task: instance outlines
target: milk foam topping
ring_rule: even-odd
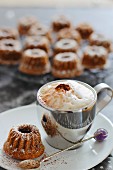
[[[66,80],[64,81],[58,81],[51,83],[46,86],[43,87],[40,92],[40,97],[44,104],[49,107],[60,110],[67,111],[72,111],[83,108],[87,107],[89,105],[95,101],[95,96],[92,90],[83,84],[80,83],[72,80]]]

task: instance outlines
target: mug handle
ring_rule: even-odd
[[[94,88],[97,94],[97,100],[96,109],[96,113],[100,112],[104,107],[108,105],[108,103],[112,100],[113,96],[113,89],[111,87],[104,83],[99,83],[101,84],[96,85]]]

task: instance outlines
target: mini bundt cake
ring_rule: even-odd
[[[24,50],[29,49],[35,49],[33,48],[37,49],[38,48],[43,50],[47,52],[48,53],[50,48],[48,39],[46,37],[36,36],[29,36],[25,39],[24,46]]]
[[[22,125],[15,127],[13,127],[10,131],[7,139],[3,146],[3,148],[4,152],[13,158],[20,160],[23,160],[36,158],[41,156],[44,152],[44,145],[42,143],[40,134],[38,128],[36,126],[32,125],[24,124],[26,125]]]
[[[26,35],[27,35],[30,29],[33,25],[37,24],[37,19],[33,16],[27,16],[20,18],[18,24],[18,31],[21,36]]]
[[[77,41],[76,41],[72,39],[62,39],[58,41],[57,41],[54,47],[54,53],[56,54],[66,52],[77,52],[78,48],[78,44]]]
[[[42,24],[38,24],[40,23],[36,24],[33,26],[31,28],[28,33],[29,36],[43,36],[46,37],[49,41],[53,40],[51,38],[51,33],[50,29],[46,26]]]
[[[83,23],[79,24],[76,28],[76,29],[80,34],[83,39],[88,39],[91,34],[92,34],[94,30],[93,30],[92,26],[86,23]]]
[[[0,42],[0,64],[13,65],[18,64],[20,61],[22,53],[21,45],[19,41],[18,40],[10,39],[2,39]]]
[[[107,49],[108,52],[112,51],[111,50],[111,44],[110,40],[104,37],[104,35],[96,33],[92,33],[89,39],[90,43],[90,45],[102,46]]]
[[[18,31],[16,29],[7,27],[2,27],[4,28],[0,28],[0,40],[3,39],[18,39],[19,37]]]
[[[65,29],[60,30],[57,35],[57,40],[64,39],[64,38],[73,39],[77,41],[79,44],[81,40],[81,38],[80,33],[77,31],[73,29],[67,28],[63,28]]]
[[[70,28],[71,27],[71,23],[69,19],[63,15],[59,16],[54,17],[53,21],[52,22],[52,27],[53,31],[57,32],[62,29],[65,28]]]
[[[39,75],[44,74],[50,72],[50,64],[49,60],[48,55],[44,50],[38,49],[28,49],[24,51],[23,54],[19,69],[22,72],[28,74],[35,75]]]
[[[70,52],[66,52],[64,53],[60,53],[56,55],[55,56],[53,60],[52,71],[52,73],[54,77],[63,78],[69,78],[81,75],[82,74],[82,70],[81,63],[79,57],[74,53]]]
[[[84,67],[88,69],[89,67],[89,69],[100,68],[98,69],[104,68],[105,65],[107,61],[108,57],[108,53],[106,49],[104,47],[100,46],[89,46],[85,48],[83,54],[82,63]]]

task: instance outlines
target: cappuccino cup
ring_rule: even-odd
[[[73,144],[82,140],[86,134],[90,129],[97,114],[99,112],[110,102],[113,96],[113,90],[107,84],[103,83],[101,83],[97,85],[93,88],[89,85],[83,82],[72,80],[57,80],[48,83],[44,85],[38,90],[37,95],[37,104],[45,108],[45,113],[42,114],[41,121],[43,127],[46,133],[47,134],[46,139],[48,143],[49,144],[55,148],[61,149],[65,149]]]

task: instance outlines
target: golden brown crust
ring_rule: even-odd
[[[12,128],[9,133],[7,140],[4,144],[3,148],[4,152],[13,158],[21,160],[27,159],[31,159],[36,158],[42,155],[44,151],[44,147],[41,141],[41,137],[39,132],[35,125],[22,125],[15,128]]]
[[[44,74],[49,73],[51,69],[50,64],[48,64],[43,70],[41,67],[37,69],[33,68],[28,67],[30,66],[24,66],[26,65],[22,66],[22,64],[19,68],[20,71],[26,74],[33,75],[40,75]]]
[[[49,28],[44,25],[40,24],[34,24],[36,25],[32,26],[28,33],[29,36],[42,36],[43,38],[43,36],[47,38],[50,42],[52,41],[51,34],[51,30],[50,32]]]
[[[57,35],[57,40],[68,38],[69,39],[73,39],[79,43],[80,43],[81,39],[80,33],[77,31],[73,29],[69,28],[65,28],[61,30],[60,30]]]
[[[83,54],[82,64],[83,64],[85,68],[103,68],[107,61],[108,54],[105,48],[101,46],[102,47],[96,46],[88,46],[85,50]]]
[[[88,39],[91,34],[92,34],[94,30],[93,30],[92,26],[86,23],[81,23],[83,24],[79,24],[76,28],[76,29],[80,34],[83,39]]]
[[[71,27],[71,23],[69,19],[62,15],[63,16],[59,16],[55,17],[53,21],[52,22],[52,27],[53,31],[57,32],[62,29],[65,28],[70,28]]]
[[[53,60],[52,73],[55,77],[62,78],[69,78],[77,76],[83,73],[81,72],[83,71],[81,66],[80,64],[80,60],[76,54],[71,52],[67,52],[65,53],[60,53],[55,56]]]
[[[7,27],[2,27],[4,28],[0,28],[0,40],[5,39],[18,39],[19,37],[18,31],[16,29]]]
[[[25,16],[27,17],[20,18],[19,22],[18,23],[18,30],[20,35],[27,35],[30,29],[33,25],[37,24],[37,19],[35,17],[31,16]]]
[[[102,46],[107,49],[108,52],[112,51],[111,50],[111,44],[110,40],[106,39],[102,34],[92,33],[89,39],[90,45],[93,45]]]
[[[14,64],[18,64],[20,61],[22,53],[21,50],[20,42],[18,40],[8,39],[4,39],[0,41],[0,64],[5,64],[9,65]]]
[[[46,37],[40,36],[30,36],[25,39],[24,47],[25,51],[27,49],[31,49],[38,48],[43,50],[47,52],[48,53],[50,48],[48,39]]]
[[[71,39],[62,39],[58,41],[57,41],[54,48],[54,53],[56,54],[66,52],[77,52],[78,48],[78,44],[75,40]]]
[[[35,75],[39,75],[44,74],[50,72],[50,64],[47,53],[44,51],[40,49],[27,49],[29,50],[25,50],[23,54],[23,55],[19,68],[20,71],[27,74]]]

